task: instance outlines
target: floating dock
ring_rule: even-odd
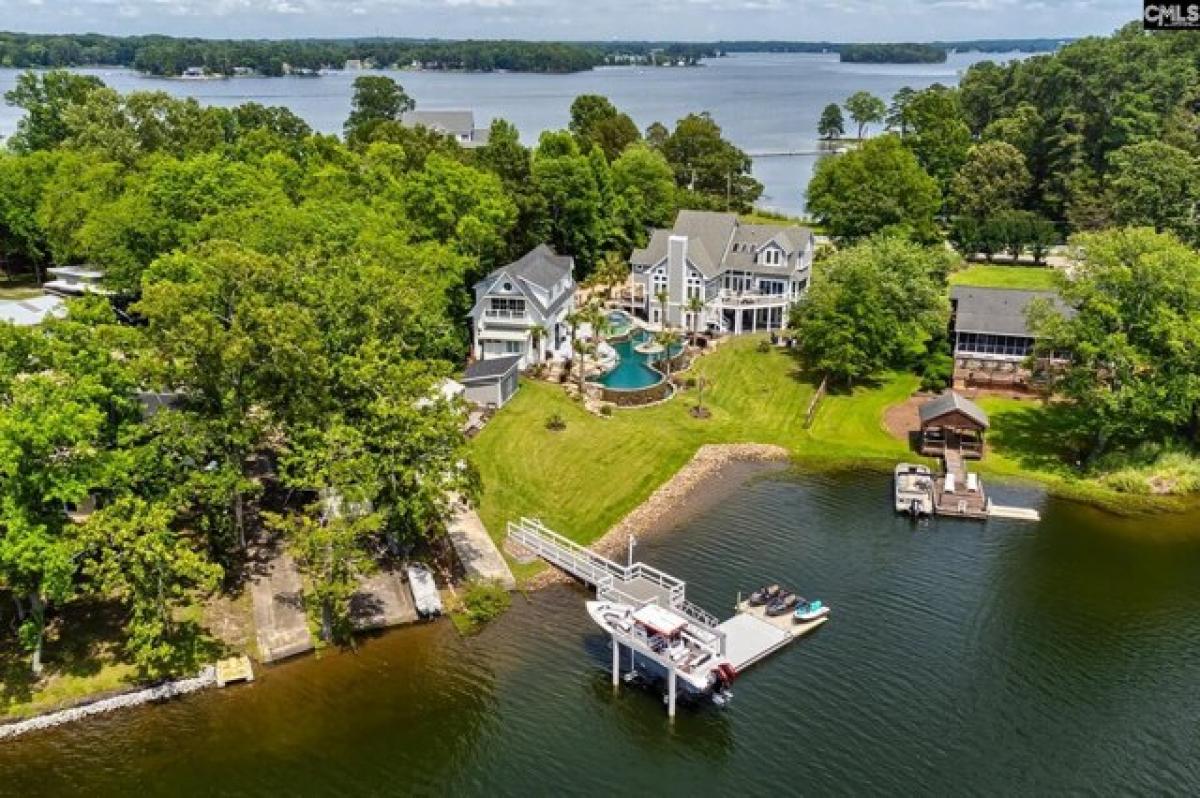
[[[218,687],[222,688],[230,684],[241,682],[253,682],[255,678],[251,662],[248,656],[242,655],[218,661],[215,668],[215,682]]]
[[[992,518],[1032,521],[1040,521],[1040,513],[1035,509],[994,504],[986,492],[982,480],[975,474],[969,474],[962,453],[948,450],[943,453],[944,474],[933,480],[933,504],[936,515],[981,520]]]
[[[536,520],[526,518],[508,525],[509,542],[557,567],[596,589],[597,599],[639,609],[655,605],[686,621],[687,627],[683,634],[692,652],[710,653],[715,661],[725,661],[739,672],[761,661],[824,623],[827,618],[807,623],[794,623],[790,612],[778,617],[768,617],[762,609],[739,603],[736,614],[723,622],[687,599],[685,581],[640,562],[621,565],[563,537]],[[619,685],[622,647],[629,651],[631,663],[637,656],[656,663],[667,675],[668,689],[666,698],[669,716],[675,714],[678,674],[682,665],[678,654],[648,646],[645,634],[613,627],[610,631],[613,648],[613,685]]]
[[[743,600],[738,606],[738,614],[716,627],[726,635],[726,656],[737,671],[742,671],[781,649],[798,638],[816,629],[828,620],[828,616],[805,623],[795,623],[791,612],[775,617],[767,616],[763,607],[753,607]]]

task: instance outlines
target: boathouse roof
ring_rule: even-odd
[[[988,428],[990,424],[989,419],[985,411],[973,402],[954,391],[950,391],[927,402],[920,407],[919,414],[922,427],[928,426],[942,420],[947,420],[952,416],[959,415],[982,429]]]

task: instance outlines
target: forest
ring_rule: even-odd
[[[957,88],[902,89],[889,101],[856,91],[843,104],[861,139],[872,124],[884,130],[846,153],[820,161],[808,187],[808,211],[846,250],[833,260],[824,287],[817,279],[795,322],[838,335],[808,336],[809,356],[848,380],[916,360],[918,371],[944,373],[947,352],[933,335],[924,355],[907,350],[893,336],[905,323],[881,324],[882,313],[860,313],[864,292],[885,290],[909,276],[897,271],[902,256],[867,257],[874,236],[893,235],[942,249],[947,238],[963,258],[992,260],[1002,254],[1013,263],[1043,264],[1052,246],[1067,242],[1078,261],[1069,272],[1057,271],[1058,290],[1077,313],[1069,320],[1043,309],[1029,319],[1039,338],[1037,357],[1063,360],[1070,366],[1049,372],[1049,388],[1060,401],[1050,405],[1060,444],[1081,467],[1102,472],[1169,461],[1189,463],[1186,484],[1200,490],[1200,463],[1194,459],[1200,431],[1200,170],[1200,35],[1148,34],[1135,22],[1109,36],[1079,40],[1052,54],[998,64],[984,61],[969,68]],[[833,139],[845,135],[842,107],[832,103],[821,117],[820,135]],[[944,285],[946,265],[934,256],[910,272]],[[859,349],[877,333],[883,342]],[[908,296],[923,295],[909,283]]]
[[[441,538],[451,494],[471,498],[477,488],[457,413],[435,388],[465,360],[471,285],[488,271],[544,241],[575,256],[581,280],[645,242],[649,228],[667,223],[680,206],[748,208],[760,192],[745,154],[725,140],[715,120],[700,113],[642,132],[604,97],[584,95],[572,103],[570,129],[545,133],[533,149],[522,145],[512,124],[497,119],[487,146],[469,151],[437,132],[400,125],[399,115],[413,104],[401,86],[383,76],[360,76],[343,138],[318,135],[288,110],[249,104],[226,110],[153,92],[117,93],[93,77],[55,71],[24,74],[5,99],[26,113],[0,157],[0,250],[6,279],[26,285],[53,264],[91,264],[104,270],[110,295],[72,301],[68,316],[33,328],[0,325],[0,593],[5,593],[0,655],[19,642],[29,672],[40,672],[45,639],[70,640],[73,608],[117,605],[123,620],[125,655],[146,678],[185,671],[212,650],[197,613],[207,599],[242,584],[255,544],[272,535],[284,540],[311,585],[312,614],[330,642],[347,639],[350,593],[383,554],[424,549]],[[6,672],[9,686],[26,682]]]
[[[49,35],[0,33],[0,66],[15,68],[47,68],[93,66],[126,66],[157,76],[178,76],[190,68],[200,68],[213,75],[233,75],[236,69],[248,69],[260,75],[281,76],[289,69],[313,71],[328,68],[340,69],[347,60],[360,60],[381,67],[405,67],[418,62],[423,68],[487,72],[500,70],[543,73],[566,73],[586,70],[604,62],[603,54],[595,48],[552,42],[487,41],[439,41],[396,39],[217,40],[160,36],[117,37],[94,34]]]
[[[842,46],[839,50],[840,61],[850,63],[944,63],[947,57],[946,50],[940,47],[925,44],[897,43],[895,44],[858,44]]]
[[[1008,40],[940,43],[916,45],[861,45],[815,42],[744,41],[740,42],[687,43],[662,41],[548,42],[510,41],[459,41],[392,38],[273,40],[219,40],[154,36],[119,37],[96,34],[33,34],[0,32],[0,67],[24,69],[99,66],[126,66],[157,76],[177,76],[194,67],[213,75],[233,75],[237,69],[248,69],[260,75],[279,76],[288,71],[314,71],[326,68],[340,68],[349,60],[359,60],[380,67],[419,65],[423,68],[487,72],[499,70],[540,73],[566,73],[584,71],[603,64],[640,63],[697,65],[701,59],[736,52],[841,52],[867,53],[892,52],[894,58],[929,61],[928,54],[949,49],[1042,52],[1058,48],[1059,40]]]

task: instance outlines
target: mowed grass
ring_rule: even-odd
[[[1030,290],[1054,290],[1056,286],[1056,273],[1053,268],[1044,266],[988,264],[973,264],[951,274],[949,280],[950,284],[990,288],[1000,288]]]
[[[5,278],[0,275],[0,300],[27,299],[41,295],[43,291],[37,286],[32,276],[22,276],[15,278]]]
[[[761,337],[745,337],[725,344],[718,352],[698,360],[690,373],[705,380],[704,401],[713,416],[701,421],[688,412],[698,398],[694,388],[656,407],[618,410],[609,419],[592,415],[567,397],[560,386],[526,380],[514,400],[498,414],[471,445],[485,486],[479,512],[491,535],[500,540],[507,522],[525,515],[539,517],[551,527],[584,544],[595,540],[674,474],[706,443],[759,443],[783,446],[798,457],[836,459],[890,458],[904,455],[904,447],[882,428],[883,409],[907,396],[917,386],[914,376],[895,376],[845,395],[830,395],[822,404],[812,430],[804,430],[804,415],[816,389],[815,381],[799,369],[793,356],[784,350],[756,351]],[[544,424],[556,412],[566,421],[566,430],[549,431]]]

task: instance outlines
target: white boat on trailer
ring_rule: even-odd
[[[913,517],[930,516],[934,511],[934,497],[933,474],[927,466],[907,463],[900,463],[894,469],[894,496],[896,512],[908,514]]]

